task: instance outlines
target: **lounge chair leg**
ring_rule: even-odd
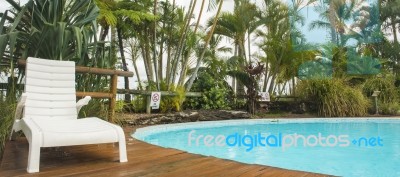
[[[119,143],[119,150],[120,158],[120,162],[126,162],[128,161],[127,158],[126,146],[125,139],[124,140],[120,140]]]
[[[117,127],[116,129],[117,129],[119,140],[119,150],[120,162],[126,162],[128,161],[127,156],[126,145],[125,136],[123,131],[121,127]]]
[[[35,142],[33,141],[29,143],[29,149],[28,164],[27,169],[28,173],[32,173],[39,172],[40,160],[40,146]]]

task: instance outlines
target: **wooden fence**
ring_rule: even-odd
[[[117,92],[119,94],[128,94],[139,95],[143,95],[147,97],[146,102],[146,113],[150,114],[151,113],[150,100],[151,94],[153,91],[138,90],[134,90],[118,89]],[[161,93],[161,97],[166,96],[175,96],[179,95],[175,92],[169,91],[155,91]],[[185,92],[185,96],[188,97],[201,97],[203,93],[199,92]]]

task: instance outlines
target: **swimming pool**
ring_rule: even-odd
[[[342,176],[400,176],[400,119],[390,118],[342,118],[328,119],[317,118],[313,119],[262,119],[218,121],[187,123],[153,126],[137,129],[132,137],[155,145],[182,150],[190,153],[206,155],[251,164],[258,164],[296,170]]]

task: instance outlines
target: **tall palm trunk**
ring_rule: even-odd
[[[252,62],[251,57],[251,39],[250,41],[251,33],[249,29],[248,34],[248,54],[249,64],[253,63]]]
[[[155,20],[153,26],[153,60],[155,76],[157,88],[157,90],[160,90],[160,84],[158,74],[158,70],[157,49],[157,20]],[[153,15],[156,16],[157,14],[157,12],[158,0],[154,0]],[[161,67],[163,66],[158,66]]]
[[[117,26],[118,43],[122,64],[123,69],[124,71],[128,71],[128,69],[124,53],[123,41],[122,32],[122,28],[118,27]],[[124,77],[124,88],[127,90],[129,90],[129,79],[128,77]],[[125,94],[125,102],[130,104],[131,100],[130,94]]]
[[[147,66],[148,72],[147,70],[148,76],[148,82],[150,83],[154,83],[154,72],[151,59],[151,53],[150,40],[145,36],[148,36],[149,35],[148,30],[145,30],[144,43],[145,54],[146,58],[145,62],[147,62]]]
[[[144,66],[146,74],[147,80],[150,81],[151,75],[149,72],[149,68],[147,60],[148,60],[146,50],[144,44],[144,43],[143,41],[141,45],[140,43],[141,52],[142,51],[141,53],[143,58]]]
[[[175,55],[172,67],[171,78],[171,83],[175,83],[176,74],[178,66],[183,50],[185,42],[184,41],[186,37],[191,21],[195,6],[196,6],[197,0],[191,0],[189,7],[190,10],[188,12],[185,18],[185,22],[184,26],[181,31],[181,34],[177,49],[177,51],[175,54]],[[183,69],[183,66],[182,67]]]
[[[268,69],[267,68],[269,67],[266,67],[264,75],[265,75],[264,78],[262,91],[265,92],[267,91],[268,79],[269,78],[268,75]]]
[[[179,81],[178,82],[179,87],[184,85],[184,81],[186,78],[188,67],[187,63],[189,60],[190,55],[189,57],[189,55],[183,60],[185,61],[183,65],[182,64],[182,68]],[[196,35],[198,28],[199,27],[202,15],[205,3],[205,0],[202,0],[202,3],[199,11],[199,15],[196,23],[195,28],[193,32],[194,35]],[[193,48],[192,47],[188,47],[188,52],[189,54],[191,53]]]
[[[166,71],[166,83],[169,85],[171,78],[171,67],[173,60],[171,62],[172,52],[172,45],[173,41],[172,34],[173,25],[171,22],[168,26],[168,37],[169,35],[167,50],[167,61],[166,66],[167,64]],[[175,12],[175,0],[173,0],[172,7],[172,19],[174,19],[175,15],[174,10]],[[168,89],[166,90],[169,90],[169,88],[167,85]]]
[[[396,23],[394,22],[396,18],[396,16],[392,16],[391,19],[392,33],[393,33],[394,41],[393,39],[395,47],[397,48],[399,45],[397,36],[397,32]],[[400,58],[398,58],[396,57],[398,63],[400,62]]]
[[[161,82],[163,79],[163,61],[164,49],[165,37],[164,32],[161,33],[160,42],[159,51],[158,66],[159,66],[158,71],[158,78]],[[165,29],[166,25],[165,20],[162,25],[162,29]],[[164,12],[165,14],[165,11]]]
[[[133,65],[134,67],[135,73],[137,77],[138,82],[139,90],[142,90],[143,89],[141,83],[141,81],[137,66],[136,61],[137,60],[133,61]]]
[[[187,67],[188,64],[187,63],[189,59],[189,56],[188,56],[183,59],[182,60],[180,76],[178,82],[178,86],[183,86],[185,78],[186,78],[187,69],[188,65]]]
[[[201,54],[199,59],[197,61],[196,67],[194,72],[189,81],[186,90],[187,92],[190,91],[191,88],[194,81],[197,76],[197,73],[200,67],[202,61],[206,52],[207,48],[208,45],[211,40],[213,34],[218,21],[219,16],[221,12],[222,6],[224,1],[222,0],[220,0],[219,3],[218,9],[210,31],[207,36],[206,41],[204,45],[205,46]]]

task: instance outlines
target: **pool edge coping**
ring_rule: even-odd
[[[260,123],[267,124],[290,123],[317,123],[321,122],[328,123],[353,122],[356,122],[361,120],[366,122],[385,123],[400,123],[400,117],[354,117],[348,118],[342,117],[344,118],[277,118],[273,119],[269,118],[263,119],[262,118],[256,119],[242,119],[228,120],[206,121],[189,122],[181,123],[177,123],[157,125],[152,125],[136,129],[136,131],[131,133],[130,136],[138,140],[144,141],[144,137],[153,134],[160,133],[173,130],[179,130],[191,128],[193,129],[200,128],[208,127],[209,128],[225,126],[245,125],[260,124]]]

